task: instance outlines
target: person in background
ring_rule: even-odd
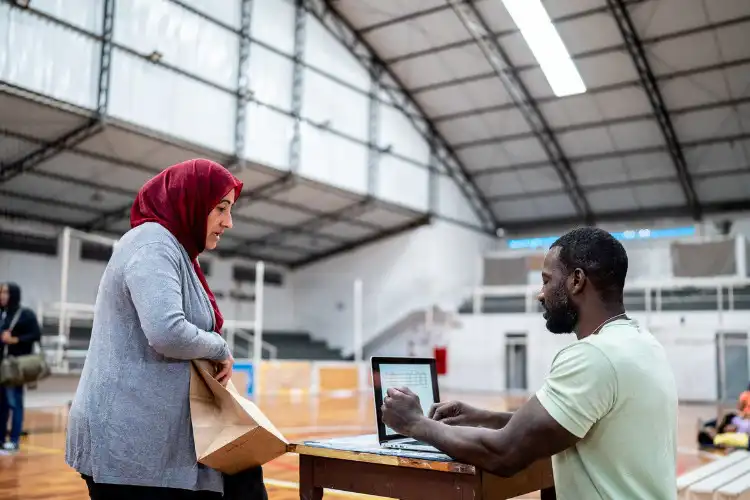
[[[624,247],[610,234],[597,228],[585,227],[570,231],[552,244],[545,258],[542,273],[542,289],[539,296],[547,329],[554,334],[575,333],[577,340],[559,351],[553,360],[550,373],[542,387],[515,413],[496,413],[474,408],[460,402],[448,402],[436,405],[426,417],[423,413],[417,397],[407,389],[389,389],[383,403],[383,422],[397,432],[430,444],[456,459],[502,476],[512,476],[539,460],[551,457],[557,498],[563,500],[611,498],[618,499],[663,500],[676,499],[677,420],[678,403],[676,382],[663,346],[650,333],[627,316],[622,298],[629,261]]]
[[[225,386],[232,375],[233,358],[225,340],[219,334],[224,320],[196,258],[206,249],[215,249],[226,231],[232,228],[231,210],[244,185],[223,166],[208,160],[198,159],[171,166],[147,182],[140,190],[131,209],[131,228],[118,242],[102,276],[96,302],[91,341],[78,389],[70,409],[65,462],[82,475],[92,500],[157,499],[191,500],[220,499],[225,487],[222,473],[197,463],[190,413],[189,393],[191,359],[213,360],[217,368],[216,379]]]
[[[4,311],[0,322],[0,363],[5,356],[19,356],[33,354],[34,343],[41,340],[41,330],[35,313],[31,310],[21,306],[21,288],[13,282],[0,285],[0,308]],[[15,451],[19,449],[23,426],[24,416],[24,385],[14,387],[0,387],[0,439],[5,450],[10,451]],[[10,418],[10,435],[7,434],[9,416]]]
[[[750,385],[749,383],[747,390],[743,391],[740,395],[738,399],[738,407],[739,416],[746,419],[750,419]]]

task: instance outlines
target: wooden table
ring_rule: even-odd
[[[383,449],[379,446],[375,434],[322,441],[312,441],[290,445],[289,451],[300,455],[300,499],[305,500],[322,500],[324,488],[409,500],[467,500],[491,500],[509,498],[540,490],[542,500],[555,500],[555,494],[551,463],[549,459],[538,462],[511,478],[502,478],[480,470],[473,466],[456,462],[445,455],[398,450]]]

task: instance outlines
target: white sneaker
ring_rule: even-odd
[[[7,442],[3,444],[3,449],[6,451],[17,451],[18,449],[18,445],[12,442]]]

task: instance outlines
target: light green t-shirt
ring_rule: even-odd
[[[677,420],[678,402],[675,380],[664,349],[651,333],[629,320],[616,320],[604,326],[599,333],[575,342],[561,350],[553,360],[550,374],[536,396],[552,417],[570,432],[581,439],[576,445],[552,457],[552,463],[558,500],[614,499],[663,500],[676,499]]]

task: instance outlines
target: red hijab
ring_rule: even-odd
[[[186,250],[193,264],[194,269],[208,296],[215,314],[215,331],[220,332],[224,321],[215,298],[197,261],[198,255],[205,250],[208,216],[225,195],[233,189],[238,199],[244,184],[222,166],[212,161],[204,159],[193,159],[169,167],[148,181],[138,193],[131,209],[131,229],[147,222],[156,222],[170,231]]]

